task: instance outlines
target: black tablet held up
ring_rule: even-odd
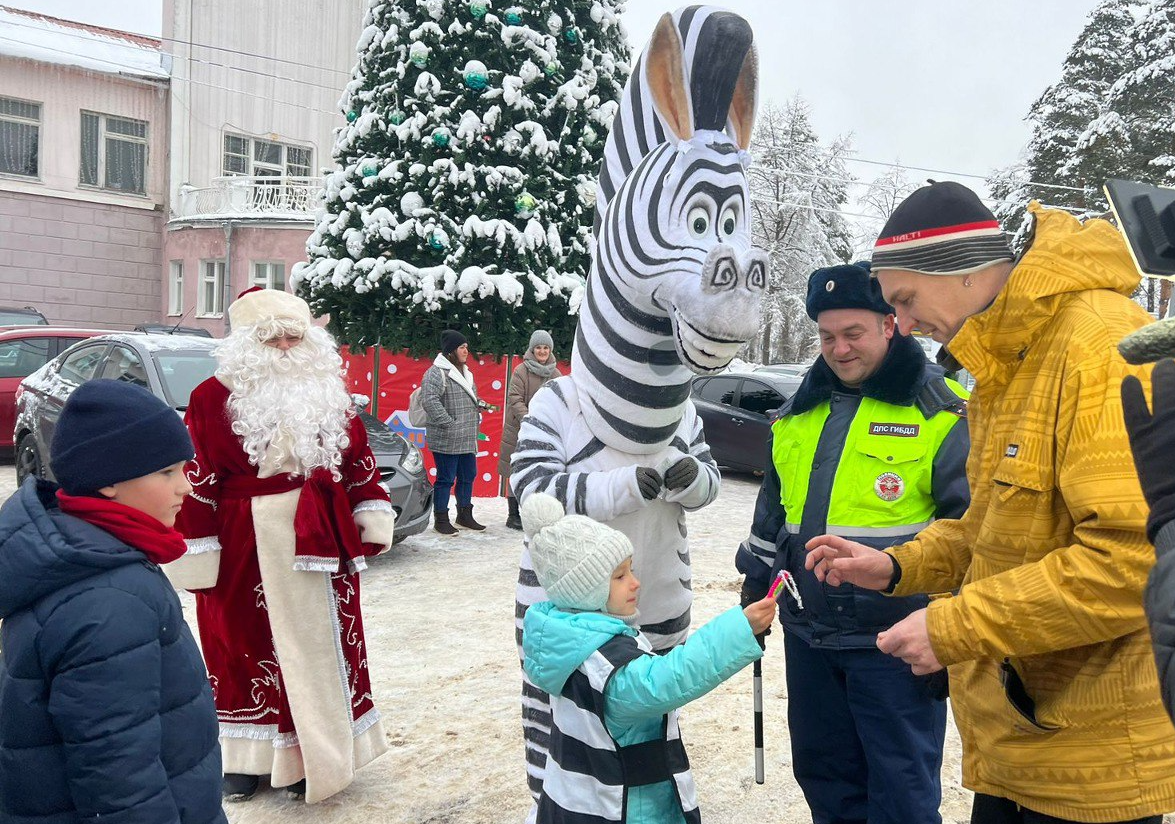
[[[1106,182],[1104,189],[1120,229],[1126,238],[1136,266],[1144,274],[1160,276],[1175,276],[1175,189],[1112,178]]]

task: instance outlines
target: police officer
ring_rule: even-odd
[[[927,360],[918,342],[895,331],[895,318],[866,262],[816,270],[809,278],[806,311],[818,324],[821,353],[772,430],[769,455],[749,537],[738,549],[736,566],[745,576],[741,594],[744,604],[761,598],[780,569],[794,576],[803,606],[788,592],[781,597],[793,771],[811,809],[814,823],[939,824],[940,774],[945,727],[945,672],[929,677],[914,676],[907,664],[876,649],[876,635],[927,603],[925,596],[894,598],[847,584],[836,587],[821,583],[804,566],[806,541],[828,532],[881,548],[907,541],[935,518],[959,518],[970,503],[964,467],[969,447],[964,389]]]

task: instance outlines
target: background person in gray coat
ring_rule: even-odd
[[[472,374],[466,366],[469,355],[468,341],[464,335],[454,330],[444,330],[441,336],[441,350],[422,379],[422,403],[427,415],[426,434],[427,446],[433,455],[436,468],[434,487],[434,528],[442,534],[451,535],[458,531],[453,524],[475,530],[484,530],[484,526],[474,520],[472,513],[472,490],[476,472],[477,435],[481,409],[496,411],[497,407],[481,401],[478,397]],[[454,488],[457,500],[457,518],[451,524],[448,511],[449,500]]]
[[[553,350],[553,340],[550,334],[542,329],[532,332],[523,360],[514,368],[509,383],[504,424],[500,444],[498,469],[504,487],[508,494],[508,515],[506,527],[522,530],[517,497],[509,493],[510,459],[516,449],[521,421],[528,413],[531,398],[547,382],[560,375]]]

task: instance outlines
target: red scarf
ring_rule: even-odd
[[[166,564],[179,558],[187,549],[182,534],[142,511],[104,498],[85,496],[72,496],[59,489],[56,494],[62,511],[89,523],[109,533],[122,542],[142,552],[152,561],[158,564]]]

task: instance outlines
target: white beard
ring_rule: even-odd
[[[233,431],[263,478],[282,472],[304,475],[325,467],[338,479],[343,451],[349,446],[349,421],[354,405],[342,378],[342,362],[328,333],[314,326],[305,330],[302,342],[284,352],[259,341],[257,329],[249,327],[234,331],[217,350],[219,365],[216,375],[231,389],[228,404]]]

